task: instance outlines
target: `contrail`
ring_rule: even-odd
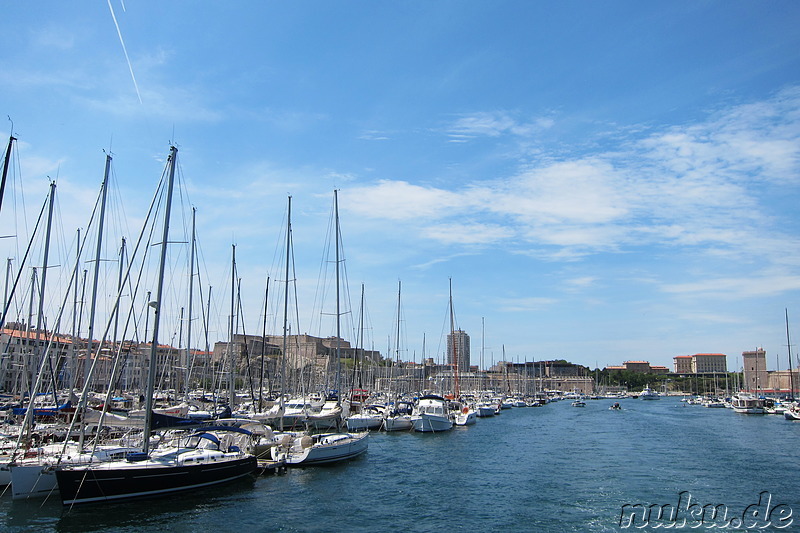
[[[111,3],[111,0],[107,0],[111,15],[118,33],[119,39],[122,46],[123,50],[130,72],[132,79],[140,104],[142,104],[142,101],[137,82],[136,81],[131,62],[129,58],[125,44]],[[124,3],[123,5],[123,11],[124,9]]]

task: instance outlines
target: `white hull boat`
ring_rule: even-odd
[[[414,430],[420,432],[438,432],[451,430],[453,426],[453,421],[450,416],[448,404],[442,397],[433,395],[428,395],[420,398],[411,417]]]
[[[466,407],[460,411],[454,414],[454,424],[458,426],[466,426],[475,424],[477,421],[477,414],[475,410]]]
[[[394,416],[390,416],[384,419],[383,424],[383,429],[387,431],[410,431],[413,427],[413,423],[411,415],[398,415]]]
[[[742,394],[738,395],[734,395],[731,402],[733,410],[738,413],[745,414],[766,414],[764,407],[764,401],[750,394]]]
[[[94,453],[85,452],[80,453],[76,446],[69,446],[62,456],[63,445],[50,445],[56,449],[53,453],[40,455],[34,458],[23,459],[15,464],[10,465],[10,472],[12,495],[13,500],[45,497],[57,490],[57,484],[54,467],[65,465],[87,464],[124,459],[127,454],[138,451],[138,448],[108,445],[98,446]]]
[[[283,460],[289,466],[305,466],[330,463],[352,459],[366,452],[368,448],[368,432],[362,433],[327,433],[310,436],[306,435],[301,437],[286,439],[278,446],[272,447],[272,458],[277,461]]]
[[[380,429],[383,424],[384,419],[383,415],[371,413],[361,413],[349,416],[346,421],[348,431],[361,431],[376,430]]]
[[[490,404],[478,404],[476,407],[476,415],[479,417],[490,417],[495,415],[495,407]]]

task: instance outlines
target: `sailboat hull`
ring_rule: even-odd
[[[246,456],[241,458],[209,463],[177,466],[164,466],[160,465],[144,466],[122,464],[117,468],[112,467],[100,468],[65,468],[55,472],[63,504],[68,505],[119,500],[154,496],[199,488],[228,482],[251,474],[257,469],[257,459],[253,456]]]

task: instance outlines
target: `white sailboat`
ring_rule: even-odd
[[[272,456],[274,460],[283,461],[288,465],[295,466],[303,466],[341,461],[351,459],[365,453],[368,448],[368,431],[361,433],[325,433],[314,435],[286,435],[278,446],[272,447]],[[338,362],[340,355],[339,339],[341,339],[340,326],[339,292],[340,240],[338,209],[338,194],[334,190],[334,199],[336,286],[336,339],[337,339],[335,356]],[[338,403],[338,395],[326,397],[326,402],[329,406],[329,411],[335,412],[338,407],[338,420],[341,420],[342,407]],[[288,276],[288,252],[287,254],[287,280]],[[338,390],[338,371],[337,373],[336,387]]]

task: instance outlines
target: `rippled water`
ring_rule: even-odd
[[[623,504],[676,505],[682,490],[700,504],[723,504],[735,517],[757,502],[762,491],[770,491],[773,506],[780,503],[793,512],[793,525],[784,530],[800,530],[800,491],[798,487],[800,422],[789,422],[778,416],[739,415],[729,410],[687,406],[676,399],[622,401],[623,411],[610,411],[611,400],[588,401],[586,408],[574,408],[566,401],[539,408],[515,408],[471,426],[440,434],[372,433],[368,454],[342,465],[290,470],[286,475],[262,477],[186,495],[130,503],[77,507],[66,513],[57,499],[46,502],[12,502],[7,494],[0,499],[0,531],[274,531],[297,532],[362,531],[576,531],[619,531]]]

